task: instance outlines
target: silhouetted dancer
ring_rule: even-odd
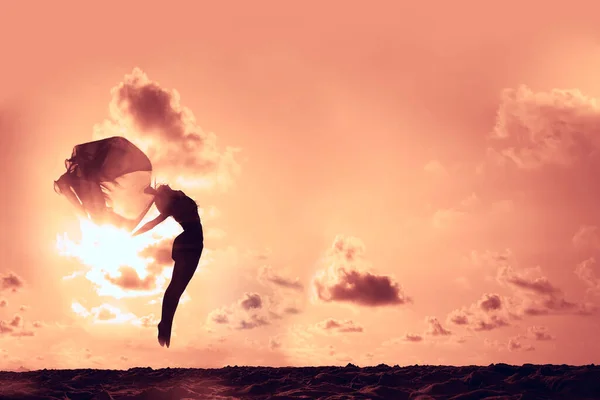
[[[148,222],[133,234],[135,236],[149,231],[171,216],[181,225],[183,231],[174,241],[172,251],[172,257],[174,265],[171,281],[165,292],[163,300],[161,321],[158,325],[158,340],[161,346],[169,347],[173,320],[180,298],[194,274],[197,268],[203,249],[203,230],[196,202],[179,190],[173,190],[167,185],[160,185],[156,189],[148,188],[146,192],[154,194],[154,203],[161,214],[153,220]]]

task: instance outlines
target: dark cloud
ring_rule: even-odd
[[[335,301],[340,302],[350,302],[358,305],[371,307],[397,305],[404,304],[411,301],[410,297],[405,296],[401,287],[388,276],[379,275],[366,271],[363,267],[366,263],[364,256],[365,251],[364,246],[360,240],[351,237],[337,236],[328,255],[328,268],[319,272],[313,282],[317,295],[322,301],[329,302]]]
[[[220,310],[216,310],[211,313],[210,317],[212,321],[218,324],[227,324],[229,323],[229,319],[228,314]]]
[[[8,321],[0,320],[0,334],[10,334],[14,333],[16,329],[22,326],[22,317],[19,315],[15,315],[12,319]]]
[[[436,317],[429,316],[425,319],[428,324],[429,324],[429,328],[427,332],[427,334],[434,336],[446,336],[451,335],[451,331],[448,330],[444,328]]]
[[[486,293],[476,302],[468,307],[464,307],[453,311],[448,315],[447,321],[455,325],[462,326],[474,331],[489,331],[498,328],[504,327],[509,325],[509,319],[516,317],[512,312],[504,308],[502,297],[494,293]]]
[[[553,295],[559,293],[559,289],[552,285],[546,277],[530,277],[524,274],[516,272],[512,267],[505,266],[500,268],[498,274],[498,279],[516,287],[519,289],[536,293],[542,295]]]
[[[472,327],[473,331],[489,331],[498,328],[504,327],[509,325],[508,321],[496,315],[492,315],[486,320],[482,319],[478,319],[473,322]]]
[[[541,275],[541,270],[538,268],[529,269],[519,273],[510,267],[502,267],[498,273],[498,281],[506,284],[512,287],[525,296],[525,297],[515,311],[516,313],[531,316],[539,316],[555,314],[591,315],[596,313],[596,307],[592,305],[583,303],[577,303],[566,300],[562,291],[554,285],[545,277]]]
[[[423,337],[421,335],[417,334],[413,334],[407,333],[403,338],[404,341],[411,342],[419,342],[423,341]]]
[[[115,285],[128,290],[142,290],[140,291],[155,289],[156,282],[156,278],[153,274],[149,274],[143,279],[140,278],[137,271],[133,268],[128,266],[119,267],[120,276],[114,278],[107,274],[105,274],[105,279]]]
[[[0,307],[3,308],[7,306],[8,304],[7,300],[3,299],[1,300],[0,301]]]
[[[24,283],[22,279],[17,275],[11,272],[0,277],[0,286],[1,290],[9,290],[13,292],[16,292],[23,287]]]
[[[357,325],[351,320],[339,321],[335,319],[330,318],[318,323],[317,322],[317,327],[325,331],[331,331],[339,333],[356,333],[363,332],[363,327]]]
[[[39,328],[43,327],[43,323],[39,321],[35,321],[32,323],[33,327],[38,328]]]
[[[240,307],[245,310],[258,309],[262,308],[263,302],[261,296],[257,293],[245,293],[244,296],[239,302]]]
[[[236,149],[226,148],[223,152],[218,148],[216,135],[202,131],[197,125],[193,112],[180,104],[179,92],[161,87],[157,82],[151,81],[145,73],[136,67],[119,85],[112,89],[112,99],[110,105],[110,113],[111,119],[95,127],[96,137],[106,137],[121,133],[120,128],[125,128],[125,136],[147,153],[157,173],[172,176],[181,176],[192,179],[209,179],[216,183],[228,185],[240,169],[234,157]]]
[[[283,311],[287,314],[297,314],[301,313],[301,311],[300,309],[296,307],[291,306],[289,307],[285,307]]]
[[[487,312],[500,309],[502,306],[502,302],[500,296],[496,294],[484,294],[484,298],[482,298],[479,302],[479,306],[483,311]]]
[[[259,271],[259,280],[279,286],[285,288],[301,291],[303,287],[298,278],[293,279],[284,277],[277,273],[269,266],[262,266]]]
[[[252,315],[247,318],[240,320],[239,324],[238,329],[245,330],[253,329],[259,327],[267,325],[269,325],[269,321],[264,317],[257,315]]]
[[[521,86],[515,89],[507,89],[503,93],[494,130],[494,139],[493,148],[496,154],[522,168],[532,169],[547,165],[569,165],[591,155],[593,149],[597,148],[600,128],[600,109],[596,105],[595,99],[586,96],[577,90],[564,90],[554,89],[548,92],[534,92],[526,86]]]

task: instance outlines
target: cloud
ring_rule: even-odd
[[[329,267],[317,272],[313,280],[313,286],[317,298],[325,302],[347,302],[362,306],[371,307],[400,305],[412,301],[403,292],[402,288],[388,276],[375,274],[365,269],[367,264],[364,258],[365,250],[364,244],[358,239],[353,237],[337,236],[325,259]]]
[[[363,332],[363,327],[357,325],[351,320],[338,321],[337,319],[330,318],[317,323],[317,327],[323,331],[341,333],[356,333]]]
[[[109,106],[110,118],[103,123],[95,126],[95,137],[100,138],[118,135],[126,137],[142,149],[149,156],[160,179],[177,177],[180,184],[201,185],[205,187],[226,187],[230,185],[239,172],[239,166],[235,158],[236,149],[228,147],[221,151],[217,144],[216,134],[204,132],[198,125],[191,110],[181,105],[179,93],[175,90],[164,88],[151,79],[139,68],[134,68],[131,74],[126,75],[123,81],[111,90],[112,98]]]
[[[507,346],[509,350],[513,352],[518,351],[532,351],[536,349],[533,346],[529,345],[524,346],[521,342],[519,342],[517,338],[510,338],[508,342]]]
[[[585,303],[577,303],[566,300],[562,291],[551,283],[547,278],[541,275],[541,270],[539,267],[526,269],[520,272],[515,271],[512,267],[503,267],[499,269],[497,277],[498,281],[514,288],[522,296],[518,311],[516,312],[524,315],[535,316],[558,314],[591,315],[596,312],[595,306]]]
[[[167,239],[164,239],[145,248],[140,252],[140,256],[152,260],[146,268],[149,273],[160,274],[166,266],[173,266],[173,261],[171,255],[174,238]]]
[[[259,293],[244,293],[242,298],[230,305],[216,309],[210,312],[207,317],[207,322],[215,326],[221,326],[241,330],[255,329],[263,326],[270,325],[272,319],[282,319],[281,314],[272,310],[277,305],[270,300],[266,300]],[[290,308],[288,313],[292,313],[297,311]]]
[[[483,299],[481,299],[479,303],[479,307],[484,311],[487,312],[500,309],[502,306],[502,302],[500,296],[496,294],[485,294]]]
[[[437,160],[432,160],[425,164],[424,169],[425,172],[434,176],[440,177],[444,177],[448,175],[448,171],[447,170],[441,162]]]
[[[426,333],[433,336],[446,336],[451,335],[451,331],[448,330],[444,328],[437,318],[432,316],[426,316],[425,321],[429,324],[429,328]]]
[[[506,249],[502,251],[478,251],[474,250],[470,252],[466,258],[466,261],[470,264],[476,267],[485,268],[497,268],[500,266],[508,265],[514,262],[514,257],[513,253],[511,249]]]
[[[417,334],[406,333],[403,338],[404,341],[411,342],[419,342],[423,341],[423,337],[421,335]]]
[[[534,92],[526,86],[521,86],[515,89],[507,89],[503,92],[493,133],[493,149],[498,155],[511,161],[519,168],[531,169],[549,165],[566,166],[592,153],[591,149],[596,149],[600,124],[600,109],[595,99],[586,96],[577,90],[564,90],[554,89],[548,92]]]
[[[218,324],[228,324],[229,322],[229,318],[228,314],[225,310],[219,309],[215,310],[214,310],[209,313],[209,320],[214,322]]]
[[[516,287],[521,290],[528,291],[541,295],[554,295],[561,292],[560,290],[551,284],[545,276],[534,277],[530,275],[534,274],[540,270],[538,269],[525,270],[523,273],[515,271],[512,267],[507,266],[499,269],[498,274],[498,278],[500,281],[505,282]]]
[[[583,261],[577,265],[574,272],[581,281],[588,287],[588,291],[595,294],[600,293],[600,279],[596,274],[595,270],[596,262],[594,257],[592,257]]]
[[[278,338],[273,337],[270,337],[269,340],[269,349],[273,351],[279,349],[282,345]]]
[[[23,280],[17,275],[11,272],[10,273],[0,276],[0,290],[9,290],[13,292],[16,292],[24,286]]]
[[[242,299],[239,300],[239,304],[242,309],[247,310],[255,309],[259,309],[261,308],[263,304],[261,296],[257,293],[245,293]]]
[[[546,327],[540,326],[532,326],[527,329],[528,335],[531,338],[538,341],[545,341],[554,340],[554,336],[548,333],[548,331]]]
[[[115,285],[127,290],[140,290],[145,291],[154,289],[156,286],[156,276],[152,274],[149,274],[142,280],[134,268],[127,266],[123,266],[119,268],[119,277],[113,277],[108,274],[105,274],[105,279]]]
[[[266,283],[270,283],[283,288],[291,289],[299,291],[303,290],[303,286],[300,282],[298,277],[293,279],[285,277],[275,272],[271,266],[264,265],[259,270],[259,281]]]
[[[264,326],[269,325],[269,321],[263,316],[254,314],[242,319],[239,323],[238,329],[246,330]]]
[[[600,235],[597,226],[589,225],[582,225],[574,235],[572,241],[575,247],[581,249],[588,249],[590,248],[595,249],[600,247]]]
[[[23,326],[23,318],[19,315],[14,315],[13,319],[6,321],[0,319],[0,335],[9,334],[13,336],[21,336],[21,334],[15,330]],[[24,335],[27,336],[32,336],[30,335]]]
[[[449,313],[447,320],[448,322],[458,326],[462,326],[474,331],[488,331],[507,326],[509,325],[509,319],[516,317],[506,305],[507,300],[495,293],[485,293],[479,300],[467,307],[455,310]]]
[[[89,310],[79,303],[74,301],[71,306],[73,312],[81,317],[88,319],[94,323],[130,323],[134,325],[142,325],[146,319],[137,317],[136,315],[130,312],[124,312],[119,308],[109,304],[105,303],[90,309]]]
[[[7,306],[8,304],[7,300],[3,299],[1,300],[0,301],[0,308],[3,308]]]

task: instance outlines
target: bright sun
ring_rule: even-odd
[[[162,273],[155,276],[153,284],[146,289],[132,291],[115,284],[115,279],[120,278],[126,269],[134,269],[140,281],[146,279],[149,275],[148,267],[155,259],[141,256],[143,250],[162,241],[173,237],[179,233],[181,229],[174,221],[167,220],[150,232],[134,237],[128,232],[110,225],[97,225],[91,221],[81,218],[80,223],[81,238],[77,241],[71,240],[65,232],[57,237],[57,247],[61,255],[78,259],[86,268],[85,277],[95,285],[98,295],[119,298],[126,297],[149,296],[161,292],[163,285],[170,276],[171,268],[164,268]],[[150,214],[143,222],[156,216]]]

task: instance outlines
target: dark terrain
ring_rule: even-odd
[[[514,366],[503,364],[458,367],[444,366],[424,366],[392,367],[385,365],[361,368],[349,364],[345,367],[270,368],[266,367],[227,367],[220,369],[168,369],[134,368],[127,370],[45,370],[26,372],[0,372],[0,399],[101,399],[105,400],[136,399],[158,400],[169,399],[419,399],[570,399],[600,399],[600,367],[594,365],[582,366],[554,365],[530,365]]]

